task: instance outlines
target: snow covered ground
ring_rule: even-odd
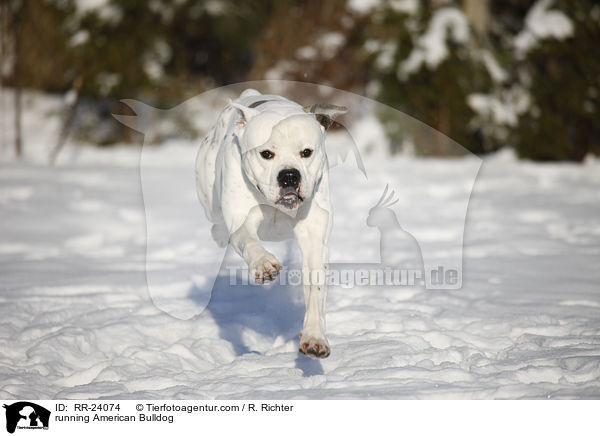
[[[590,159],[584,165],[519,163],[507,150],[485,158],[471,200],[465,234],[463,288],[453,291],[372,287],[330,288],[328,303],[328,332],[333,354],[327,359],[315,362],[297,353],[297,342],[304,310],[301,289],[293,286],[221,286],[215,291],[206,310],[190,320],[177,319],[158,309],[152,302],[145,281],[146,228],[140,182],[140,147],[102,149],[80,146],[66,151],[59,165],[49,168],[32,150],[24,163],[0,162],[0,398],[142,398],[207,399],[274,398],[600,398],[600,162]],[[464,188],[466,170],[476,164],[470,157],[447,160],[400,157],[367,157],[367,167],[377,168],[376,177],[384,182],[402,171],[410,182],[410,192],[427,196],[429,183],[436,179],[449,193]],[[346,183],[334,182],[332,193],[345,196],[335,211],[335,222],[353,236],[345,239],[346,255],[361,257],[361,248],[373,243],[373,233],[353,231],[352,224],[360,192],[346,193]],[[156,174],[168,180],[181,164],[172,155],[190,144],[176,144],[154,149]],[[39,119],[24,120],[33,143],[52,136],[50,126],[31,125]],[[341,168],[346,178],[357,177],[357,173]]]

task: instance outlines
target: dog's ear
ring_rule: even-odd
[[[312,105],[303,107],[304,111],[310,113],[314,113],[317,120],[326,130],[333,124],[335,117],[336,117],[347,112],[349,110],[345,107],[328,104],[314,104]]]
[[[241,111],[241,112],[243,116],[242,117],[238,122],[239,125],[244,126],[252,118],[260,113],[260,111],[256,110],[256,109],[241,105],[241,104],[230,101],[229,104],[233,107]]]

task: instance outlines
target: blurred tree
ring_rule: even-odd
[[[209,87],[244,81],[255,60],[253,44],[260,35],[271,8],[270,2],[256,0],[241,2],[229,0],[203,2],[193,1],[183,2],[177,7],[165,33],[167,42],[174,52],[166,68],[174,77],[187,78],[196,76],[210,78]]]
[[[490,9],[489,0],[463,0],[463,10],[472,27],[481,35],[488,35],[490,24]]]
[[[370,83],[367,88],[370,95],[413,116],[438,130],[473,152],[480,153],[495,149],[499,146],[484,134],[485,124],[468,102],[469,95],[493,89],[497,83],[504,80],[504,74],[484,33],[487,24],[481,24],[479,32],[475,31],[468,18],[457,3],[449,1],[433,1],[420,2],[405,0],[389,0],[367,11],[360,10],[356,13],[369,13],[370,24],[365,28],[363,50],[368,67]],[[451,148],[443,137],[419,137],[422,132],[412,137],[419,149],[435,155],[447,154]],[[475,16],[486,16],[487,9],[471,9],[471,20]],[[389,131],[393,135],[405,136],[406,132]],[[400,144],[404,138],[395,137],[395,143]]]
[[[365,19],[351,14],[347,8],[347,0],[331,0],[326,2],[318,0],[281,0],[270,2],[269,14],[254,45],[256,60],[249,73],[249,80],[268,79],[281,79],[313,82],[352,91],[361,92],[364,87],[365,71],[358,51],[360,42],[359,38]]]
[[[23,39],[25,22],[25,18],[28,11],[28,0],[7,0],[0,4],[1,42],[1,50],[2,58],[0,62],[0,82],[3,88],[6,82],[14,87],[14,148],[16,156],[21,156],[23,152],[22,137],[22,82],[21,77],[23,73],[23,60],[27,47],[23,47]],[[5,76],[12,76],[12,81],[6,81]]]
[[[207,1],[185,0],[174,2],[166,0],[103,0],[99,1],[75,0],[28,0],[31,6],[23,12],[23,43],[25,52],[20,80],[26,86],[51,92],[67,92],[76,80],[82,80],[81,95],[90,97],[133,98],[146,94],[158,95],[165,99],[179,99],[182,86],[175,86],[183,77],[202,89],[244,79],[254,60],[252,52],[253,36],[258,37],[269,9],[268,5],[259,1],[249,1],[241,5],[231,0],[215,0]],[[11,4],[20,5],[26,0],[11,0]],[[12,73],[8,79],[9,84],[17,79]]]
[[[239,4],[231,0],[183,0],[175,2],[164,0],[102,0],[98,1],[78,0],[29,0],[30,6],[23,11],[19,74],[11,73],[7,78],[7,85],[20,85],[49,92],[68,93],[65,123],[54,154],[58,151],[73,126],[81,137],[97,143],[111,143],[123,139],[128,130],[111,118],[110,113],[123,109],[117,101],[124,98],[138,98],[154,105],[173,105],[206,89],[244,79],[253,62],[252,47],[254,35],[258,36],[268,10],[257,0]],[[26,0],[10,0],[17,5]]]
[[[600,57],[591,55],[600,36],[600,4],[595,0],[501,0],[330,0],[249,0],[241,3],[230,0],[3,0],[0,4],[2,15],[2,85],[15,87],[15,126],[20,124],[20,89],[24,87],[65,95],[64,125],[55,150],[55,155],[73,129],[83,138],[101,144],[122,140],[132,133],[110,117],[111,112],[124,112],[117,100],[124,98],[141,99],[155,106],[170,106],[212,87],[250,79],[287,79],[320,83],[360,93],[364,92],[427,123],[475,153],[483,153],[511,144],[522,157],[543,160],[581,160],[589,151],[599,153],[600,121],[598,104],[600,88]],[[396,151],[409,135],[426,154],[448,154],[447,141],[439,135],[430,136],[390,123],[381,115]],[[16,152],[21,149],[17,127]]]
[[[576,2],[565,0],[538,0],[528,9],[522,26],[512,39],[516,69],[520,82],[530,95],[529,109],[521,115],[518,126],[509,139],[521,157],[537,160],[567,160],[580,161],[590,152],[600,155],[600,57],[595,55],[600,37],[600,4],[593,0],[583,0]],[[519,22],[519,10],[513,20]],[[504,14],[510,14],[514,9],[506,9]]]

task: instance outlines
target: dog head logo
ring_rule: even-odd
[[[50,416],[51,412],[43,407],[33,403],[24,401],[2,406],[6,409],[6,429],[10,434],[14,433],[16,429],[48,429]]]

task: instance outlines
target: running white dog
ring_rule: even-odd
[[[248,265],[252,276],[259,283],[275,279],[282,267],[280,261],[260,244],[260,240],[278,241],[296,237],[303,257],[303,284],[306,309],[299,351],[312,358],[326,358],[331,352],[325,333],[325,304],[327,289],[324,279],[327,266],[327,245],[332,223],[332,210],[329,196],[327,155],[324,148],[325,132],[336,115],[346,112],[346,108],[329,105],[316,105],[305,107],[277,95],[264,95],[253,89],[248,89],[224,108],[216,124],[202,141],[196,163],[198,195],[209,220],[213,223],[212,236],[221,247],[230,243]]]

